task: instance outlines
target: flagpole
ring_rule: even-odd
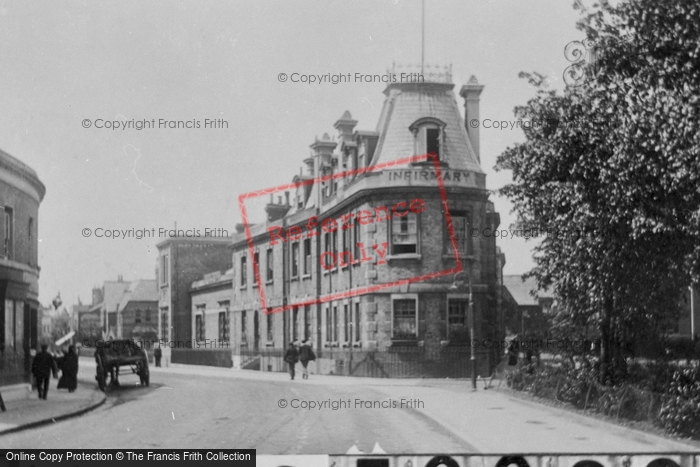
[[[424,75],[424,67],[425,45],[425,0],[422,0],[422,37],[421,60],[421,75]]]

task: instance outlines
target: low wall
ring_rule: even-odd
[[[317,360],[309,363],[309,373],[314,374],[385,378],[471,378],[472,365],[469,348],[447,348],[434,351],[427,351],[422,348],[399,349],[385,351],[369,351],[342,349],[329,349],[315,350]],[[283,372],[288,370],[283,358],[284,352],[280,349],[261,349],[259,350],[243,350],[235,357],[240,358],[239,368],[264,371]],[[477,375],[489,377],[495,364],[492,352],[485,352],[480,349],[475,352],[477,363]]]
[[[171,349],[171,363],[176,364],[201,365],[207,366],[224,367],[229,368],[233,367],[232,353],[230,349]]]

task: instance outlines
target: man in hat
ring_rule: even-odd
[[[162,350],[159,343],[154,350],[155,367],[161,367],[162,351]]]
[[[41,344],[41,350],[34,358],[32,365],[32,372],[36,380],[37,388],[40,399],[46,400],[49,387],[50,378],[52,373],[56,376],[57,370],[53,356],[47,351],[48,346],[45,344]]]
[[[290,342],[287,350],[284,357],[284,361],[288,362],[288,367],[291,378],[291,380],[294,380],[295,374],[295,366],[299,359],[299,353],[294,343]]]

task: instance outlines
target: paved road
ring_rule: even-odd
[[[470,392],[466,382],[382,380],[316,376],[309,380],[289,381],[287,375],[198,367],[187,368],[152,369],[150,388],[138,387],[136,376],[123,376],[123,389],[110,392],[107,404],[89,414],[50,426],[1,437],[0,445],[9,448],[147,448],[218,447],[257,448],[260,454],[296,454],[345,453],[353,444],[368,453],[377,442],[388,453],[456,452],[622,452],[689,450],[693,447],[521,401],[493,391]],[[95,369],[84,358],[81,362],[81,379],[90,380]],[[312,402],[327,405],[321,409],[306,410],[289,406]],[[367,404],[381,404],[375,408],[366,408]]]

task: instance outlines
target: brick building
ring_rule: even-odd
[[[94,328],[96,318],[99,316],[99,322],[100,330],[99,335],[95,338],[118,338],[119,334],[118,327],[118,313],[120,302],[131,286],[131,282],[123,280],[123,276],[119,275],[116,280],[105,281],[101,287],[93,288],[93,303],[88,312],[83,312],[79,318],[79,330],[82,326],[84,331],[94,335],[98,333]]]
[[[88,341],[94,342],[100,339],[107,338],[121,339],[126,338],[133,338],[139,341],[153,341],[157,339],[158,319],[158,291],[155,280],[145,280],[125,281],[121,275],[114,281],[105,281],[101,287],[94,287],[92,291],[92,305],[75,305],[74,309],[78,308],[77,319],[77,333],[79,342]]]
[[[425,83],[390,83],[385,90],[386,99],[375,131],[355,130],[357,123],[347,110],[335,124],[337,135],[333,140],[328,134],[311,144],[312,155],[304,161],[307,170],[292,179],[297,182],[356,169],[352,175],[303,186],[266,206],[267,221],[250,227],[255,252],[252,258],[243,232],[233,238],[233,340],[240,367],[276,370],[283,366],[279,356],[289,342],[309,337],[318,351],[318,372],[329,373],[399,376],[438,374],[462,375],[468,368],[469,343],[472,321],[468,311],[468,276],[472,281],[475,339],[503,337],[500,278],[504,260],[492,235],[471,235],[472,229],[494,229],[499,225],[480,164],[478,128],[466,127],[454,94],[450,72],[425,77]],[[455,246],[449,237],[433,162],[421,162],[364,173],[363,168],[427,153],[438,156],[455,233]],[[407,279],[455,268],[457,253],[465,269],[461,277],[445,276],[387,288],[340,300],[313,303],[319,297]],[[473,77],[461,89],[467,121],[479,117],[479,97],[483,88]],[[269,315],[261,309],[258,287],[264,288],[268,308],[300,303],[299,307]],[[358,220],[344,228],[320,228],[327,219],[341,219],[344,215]],[[488,372],[493,360],[483,349],[478,349],[480,372]],[[375,218],[370,222],[358,221],[365,210]],[[259,275],[254,274],[253,263],[258,265]]]
[[[190,356],[191,363],[206,364],[216,366],[232,367],[231,336],[231,305],[233,270],[217,271],[205,274],[203,278],[192,283],[191,290],[193,342],[193,348],[205,351],[200,353],[199,357]]]
[[[158,291],[155,280],[137,280],[130,283],[129,287],[125,291],[118,305],[117,338],[131,338],[141,342],[145,341],[152,342],[158,339]]]
[[[77,341],[80,343],[87,341],[94,342],[102,338],[103,332],[101,317],[101,311],[99,307],[90,306],[87,310],[78,312],[78,324]]]
[[[38,332],[41,325],[41,315],[39,315],[38,289],[39,267],[37,263],[38,253],[37,227],[39,206],[45,194],[45,188],[34,170],[8,154],[0,150],[0,386],[30,382],[31,353],[38,346]]]
[[[159,255],[157,267],[158,313],[158,338],[185,349],[193,342],[192,305],[190,291],[193,283],[212,271],[228,270],[231,266],[231,237],[172,237],[158,244]],[[163,352],[164,364],[172,360],[176,364],[178,355],[171,355],[171,349],[166,347]]]

